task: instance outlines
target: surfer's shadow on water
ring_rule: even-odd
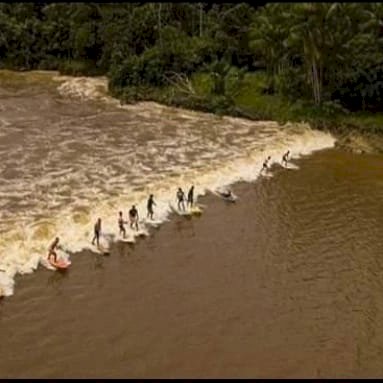
[[[133,253],[135,245],[135,242],[117,241],[113,244],[112,252],[118,256],[123,257],[131,256]]]
[[[104,269],[104,261],[102,257],[98,256],[96,256],[95,259],[93,267],[97,270],[98,269]]]
[[[178,234],[180,234],[181,237],[186,238],[191,238],[196,236],[194,225],[194,223],[192,217],[186,217],[186,219],[179,219],[175,221],[175,229]]]
[[[63,284],[62,282],[69,276],[68,274],[69,270],[56,270],[48,277],[47,282],[47,286],[49,286],[49,288],[54,290],[58,295],[62,295],[63,294],[63,290],[62,289]]]

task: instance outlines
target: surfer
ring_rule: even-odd
[[[95,239],[97,243],[97,247],[99,247],[99,240],[101,232],[101,220],[99,217],[95,225],[94,226],[94,236],[92,240],[92,245],[94,245],[94,244]]]
[[[118,224],[119,228],[119,232],[120,236],[122,234],[124,239],[126,236],[126,231],[124,225],[127,222],[123,220],[123,214],[121,210],[119,213]]]
[[[187,199],[187,204],[188,208],[190,205],[190,208],[193,207],[194,197],[194,185],[192,185],[189,190],[188,192]]]
[[[182,210],[185,211],[185,205],[184,203],[185,195],[182,189],[179,187],[177,192],[178,208],[180,211],[182,205]]]
[[[133,228],[134,223],[137,231],[138,231],[138,212],[135,206],[134,204],[130,210],[129,209],[130,227]]]
[[[233,198],[233,196],[231,190],[227,190],[222,192],[221,191],[221,195],[225,198]]]
[[[56,249],[58,248],[59,238],[60,237],[56,237],[54,241],[52,243],[49,248],[48,257],[48,259],[49,261],[52,255],[54,258],[54,262],[57,262],[57,256]]]
[[[264,172],[262,171],[267,171],[268,168],[268,164],[271,159],[270,155],[263,163],[262,169],[261,169],[260,173]]]
[[[147,218],[149,218],[153,220],[153,206],[157,206],[156,205],[153,199],[154,198],[153,194],[151,194],[147,202]]]
[[[284,165],[287,166],[287,162],[290,151],[289,150],[283,155],[282,160],[282,165],[286,164]]]

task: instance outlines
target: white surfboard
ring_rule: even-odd
[[[300,168],[298,166],[291,163],[287,163],[289,164],[283,166],[284,168],[292,170],[296,170]]]
[[[94,245],[94,250],[98,253],[102,255],[110,255],[110,251],[109,247],[107,247],[102,244],[98,245],[100,246]]]
[[[126,235],[124,238],[122,235],[118,235],[117,237],[117,241],[119,241],[127,243],[133,243],[135,242],[134,237],[135,236],[130,235]]]
[[[134,235],[140,237],[144,237],[149,236],[149,232],[144,228],[140,228],[139,230],[134,233]]]
[[[169,204],[172,211],[174,213],[181,216],[191,216],[191,212],[187,210],[183,211],[178,209],[178,207],[175,207],[173,204]]]
[[[143,218],[140,222],[139,224],[142,224],[154,227],[157,227],[162,224],[162,221],[154,219],[147,218]]]

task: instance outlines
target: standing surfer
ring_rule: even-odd
[[[138,218],[139,220],[138,212],[134,204],[131,209],[129,211],[130,226],[132,229],[134,224],[135,225],[137,232],[138,230]]]
[[[119,232],[120,236],[122,234],[124,239],[126,236],[126,230],[124,226],[124,224],[127,222],[123,220],[123,214],[121,210],[119,213],[118,224],[119,228]]]
[[[99,240],[101,232],[101,220],[99,217],[95,225],[94,226],[94,236],[92,240],[92,245],[94,245],[94,244],[95,239],[97,243],[97,247],[99,247]]]
[[[147,202],[147,218],[149,218],[153,220],[153,206],[157,206],[156,205],[153,199],[154,198],[153,194],[151,194]]]
[[[185,205],[184,203],[185,195],[182,189],[179,187],[177,192],[178,208],[180,211],[182,206],[182,210],[185,211]]]
[[[194,185],[192,185],[188,192],[187,199],[187,206],[191,208],[193,207],[194,199]]]

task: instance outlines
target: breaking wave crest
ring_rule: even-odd
[[[251,182],[256,180],[265,157],[270,155],[273,162],[280,162],[282,154],[289,149],[293,159],[334,145],[335,140],[330,134],[313,130],[305,124],[288,124],[281,126],[274,122],[257,122],[178,109],[151,103],[123,106],[107,95],[106,78],[73,78],[60,76],[55,78],[61,82],[58,87],[59,94],[19,95],[16,103],[14,98],[2,98],[4,108],[0,122],[0,173],[3,181],[0,185],[0,295],[13,295],[14,275],[33,272],[41,262],[44,266],[49,244],[57,234],[67,250],[74,252],[91,247],[93,224],[98,217],[103,218],[103,231],[109,239],[118,235],[117,214],[121,209],[126,217],[131,204],[137,205],[141,217],[146,215],[146,199],[153,192],[156,201],[155,218],[157,223],[166,221],[171,213],[170,204],[174,203],[176,189],[180,186],[186,189],[193,183],[197,195],[241,180]],[[128,234],[133,241],[135,233],[128,229]],[[147,232],[147,227],[143,221],[141,227]]]

